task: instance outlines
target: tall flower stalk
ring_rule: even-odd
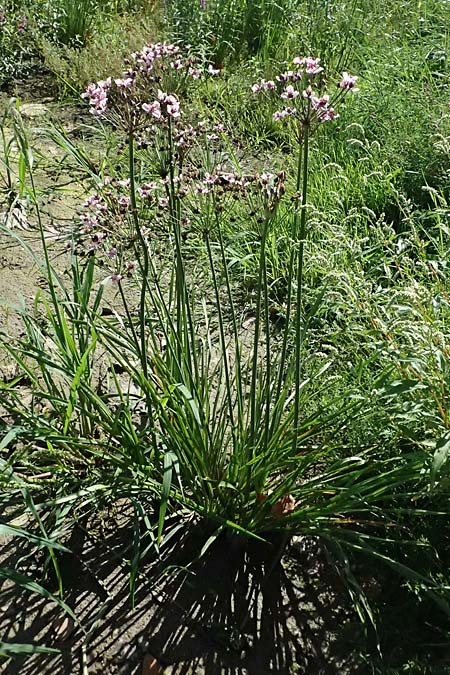
[[[297,445],[300,419],[300,390],[302,374],[302,348],[304,336],[303,287],[304,252],[307,233],[307,201],[310,139],[322,123],[332,121],[339,116],[334,107],[344,94],[352,90],[356,93],[356,77],[344,72],[333,97],[324,91],[325,80],[324,69],[320,64],[320,59],[312,57],[296,57],[293,61],[294,69],[281,73],[273,80],[261,80],[252,86],[252,93],[257,94],[264,92],[272,96],[279,96],[284,104],[283,108],[273,113],[273,120],[290,124],[298,147],[295,205],[292,221],[292,244],[289,264],[286,320],[281,351],[281,364],[277,386],[277,398],[281,393],[285,371],[292,306],[294,282],[296,287],[295,302],[295,343],[293,364],[294,370],[294,400],[293,423],[295,431],[292,438],[292,448],[294,452]]]

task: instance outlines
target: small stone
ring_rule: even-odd
[[[27,103],[23,104],[19,107],[19,111],[22,116],[26,118],[31,119],[41,118],[49,115],[50,113],[49,109],[44,105],[40,103]]]

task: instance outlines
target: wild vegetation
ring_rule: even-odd
[[[445,672],[450,668],[449,631],[450,323],[450,192],[449,3],[445,0],[373,2],[366,0],[227,0],[113,1],[19,0],[4,2],[0,15],[0,79],[11,95],[21,78],[45,76],[49,88],[87,113],[75,136],[48,122],[45,136],[61,150],[58,167],[74,175],[86,194],[75,215],[50,243],[38,176],[53,161],[36,149],[15,97],[5,104],[2,119],[1,165],[2,241],[13,241],[32,257],[46,283],[33,300],[9,309],[20,317],[20,331],[0,325],[1,349],[9,370],[0,380],[0,534],[24,540],[41,564],[32,574],[0,566],[0,578],[47,597],[77,622],[76,609],[67,602],[59,563],[76,528],[86,530],[99,514],[126,505],[131,518],[124,556],[129,568],[131,604],[139,581],[139,570],[149,557],[158,563],[157,579],[178,567],[171,557],[179,536],[195,528],[196,544],[179,577],[224,539],[240,546],[266,541],[271,553],[270,575],[295,536],[320,540],[361,624],[353,671],[362,673]],[[41,241],[39,253],[7,216],[24,203]],[[53,647],[0,642],[5,659]],[[53,261],[53,247],[66,246],[67,269],[63,275]]]

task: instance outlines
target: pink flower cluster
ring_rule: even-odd
[[[179,101],[175,95],[165,93],[158,89],[158,99],[151,103],[144,103],[141,108],[149,115],[153,117],[157,121],[168,117],[175,118],[179,118],[181,114]]]
[[[251,89],[254,94],[258,93],[262,91],[271,91],[276,89],[276,85],[274,81],[270,80],[268,81],[264,80],[260,80],[260,82],[258,83],[253,84]]]
[[[86,92],[82,94],[82,98],[89,99],[90,111],[92,114],[99,115],[103,114],[106,110],[108,101],[108,91],[111,87],[112,81],[110,77],[105,81],[101,81],[88,85]]]
[[[320,65],[320,58],[309,57],[297,57],[293,58],[293,64],[302,68],[295,70],[289,70],[280,74],[276,78],[277,85],[273,80],[261,80],[250,88],[254,94],[266,91],[274,91],[278,89],[281,100],[288,102],[296,102],[296,107],[286,106],[272,114],[274,121],[280,121],[286,118],[295,117],[299,120],[301,124],[311,126],[314,122],[319,123],[336,119],[339,116],[331,104],[330,95],[314,91],[312,84],[315,77],[325,69]],[[344,71],[338,87],[343,94],[349,91],[357,92],[355,85],[357,78]],[[304,89],[295,87],[293,83],[303,83]]]
[[[213,174],[206,172],[203,177],[202,182],[197,184],[195,188],[195,193],[204,195],[212,193],[215,187],[220,188],[221,192],[236,190],[240,190],[246,187],[250,183],[246,177],[226,171],[218,164]]]
[[[323,71],[323,67],[319,66],[320,58],[308,57],[295,57],[293,60],[293,64],[296,65],[304,66],[306,75],[312,76],[317,74]]]
[[[215,76],[220,75],[220,69],[214,67],[211,63],[206,67],[200,64],[195,56],[183,54],[178,46],[170,43],[147,44],[141,51],[133,53],[125,63],[127,67],[121,77],[90,84],[81,97],[89,100],[91,112],[96,115],[104,115],[110,107],[116,114],[116,118],[129,124],[132,119],[135,130],[142,120],[144,112],[155,120],[162,120],[168,117],[176,118],[180,116],[179,102],[176,96],[161,91],[164,80],[164,70],[169,69],[183,72],[194,79],[198,79],[204,75]],[[149,104],[148,99],[157,89],[157,99]]]
[[[155,62],[167,58],[173,58],[169,63],[171,69],[178,71],[185,71],[194,79],[198,79],[204,74],[215,76],[220,75],[220,70],[209,64],[206,70],[200,65],[194,56],[183,56],[180,49],[177,45],[166,43],[158,43],[145,46],[140,52],[136,52],[132,54],[131,58],[135,68],[141,73],[148,74],[154,70]]]
[[[154,62],[161,59],[178,55],[180,50],[178,46],[168,43],[157,43],[146,45],[140,52],[136,52],[131,55],[132,60],[141,72],[149,72],[153,70]]]

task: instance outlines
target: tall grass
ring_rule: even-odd
[[[190,44],[204,52],[218,66],[222,66],[226,60],[235,59],[244,54],[252,56],[258,53],[273,55],[276,48],[280,46],[284,32],[288,28],[295,14],[296,2],[290,0],[282,4],[269,0],[252,0],[224,2],[223,0],[189,0],[185,2],[171,0],[166,5],[166,15],[169,33],[173,38]]]

